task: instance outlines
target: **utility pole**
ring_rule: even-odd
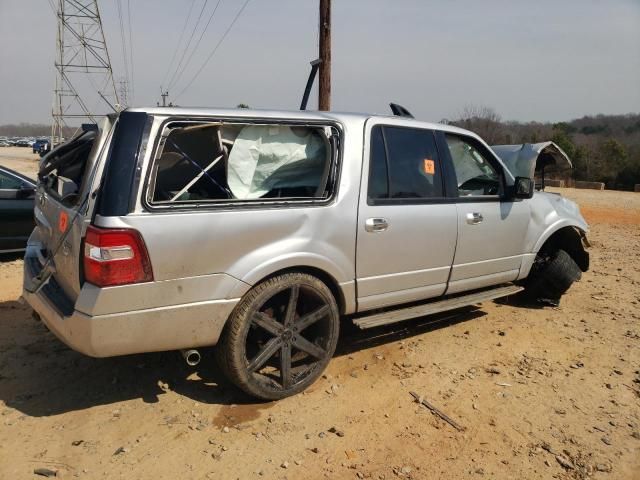
[[[51,145],[61,143],[63,136],[63,129],[70,126],[69,121],[87,120],[97,124],[97,119],[105,115],[95,112],[100,104],[100,111],[116,111],[121,108],[105,39],[97,0],[57,0],[57,51],[55,66],[57,70],[52,113],[53,119]]]
[[[328,111],[331,107],[331,9],[331,0],[320,0],[319,23],[319,58],[321,62],[319,66],[319,94],[318,107],[320,111]]]
[[[168,91],[162,91],[161,89],[162,105],[164,107],[166,107],[166,98],[167,98],[169,94]],[[159,104],[158,105],[159,107]],[[170,105],[171,107],[171,104]]]

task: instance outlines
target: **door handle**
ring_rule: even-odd
[[[482,214],[477,212],[472,212],[474,213],[467,213],[466,216],[466,220],[468,224],[473,225],[479,224],[483,222],[483,218],[484,219]]]
[[[382,218],[370,218],[365,221],[365,230],[368,232],[379,232],[387,230],[389,225],[386,219]]]

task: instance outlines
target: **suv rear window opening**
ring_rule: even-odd
[[[179,203],[272,201],[287,199],[327,199],[330,193],[333,154],[330,138],[336,131],[330,127],[319,127],[302,125],[174,122],[165,127],[152,167],[146,201],[158,205],[169,205]]]
[[[86,172],[87,164],[99,134],[96,129],[83,132],[74,138],[56,148],[44,157],[38,173],[39,180],[43,182],[48,191],[52,192],[62,199],[75,198],[79,190]]]

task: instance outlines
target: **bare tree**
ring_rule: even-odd
[[[504,142],[505,134],[504,128],[501,117],[493,108],[485,106],[467,105],[459,115],[458,119],[451,122],[451,124],[473,131],[483,138],[488,144],[496,144]]]

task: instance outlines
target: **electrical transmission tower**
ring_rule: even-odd
[[[97,119],[112,111],[116,111],[122,108],[115,85],[111,64],[104,35],[100,14],[96,0],[57,0],[57,54],[55,64],[57,70],[53,106],[52,144],[58,144],[63,138],[63,128],[72,126],[78,128],[78,122],[97,123]]]

